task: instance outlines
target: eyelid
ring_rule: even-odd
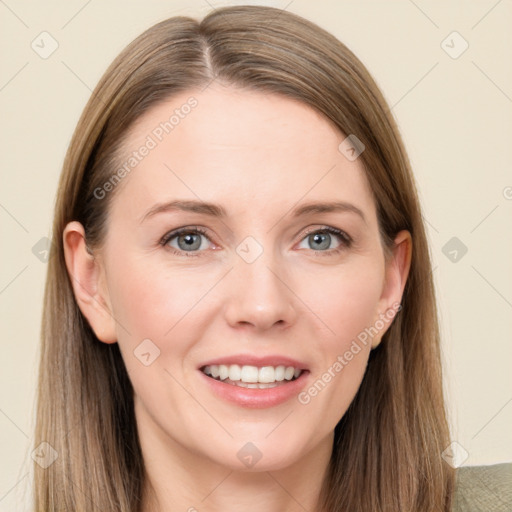
[[[353,241],[352,237],[345,231],[328,225],[320,225],[320,227],[316,226],[308,228],[307,227],[300,241],[302,241],[304,238],[313,233],[325,231],[331,234],[335,234],[341,238],[347,243],[352,243]]]
[[[340,239],[340,243],[338,247],[326,250],[318,250],[310,249],[315,256],[331,256],[336,255],[352,247],[354,240],[346,231],[327,225],[316,226],[312,226],[306,229],[303,233],[298,244],[302,243],[309,235],[319,232],[325,232],[334,235]]]
[[[170,231],[163,235],[163,237],[159,240],[159,244],[166,247],[170,240],[181,235],[190,233],[195,234],[199,234],[203,236],[208,239],[211,244],[216,245],[212,240],[208,233],[206,229],[201,226],[185,226]],[[195,253],[202,252],[204,251],[180,251],[180,253]],[[169,246],[170,249],[176,251],[176,249]]]

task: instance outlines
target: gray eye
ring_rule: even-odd
[[[186,251],[194,251],[200,248],[202,240],[201,239],[202,235],[193,233],[181,234],[177,238],[176,237],[179,249]]]
[[[320,250],[329,249],[331,242],[331,235],[328,233],[317,232],[308,236],[308,240],[310,248],[314,250]]]

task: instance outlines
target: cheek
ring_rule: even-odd
[[[201,339],[216,315],[218,305],[212,306],[208,293],[220,278],[213,272],[192,271],[181,268],[165,266],[157,259],[135,256],[111,265],[109,272],[109,291],[117,325],[118,344],[137,395],[145,396],[144,401],[149,407],[159,407],[157,389],[166,395],[171,388],[178,392],[176,396],[167,396],[169,403],[187,399],[176,385],[171,375],[182,375],[190,370],[188,363],[190,354],[196,342]],[[150,365],[145,366],[149,356]]]
[[[325,328],[316,340],[320,365],[315,368],[310,383],[297,398],[301,407],[298,412],[302,421],[307,423],[313,417],[322,417],[322,424],[317,429],[317,433],[326,434],[332,430],[346,412],[357,392],[364,376],[371,347],[371,329],[378,317],[377,308],[381,292],[382,276],[377,264],[358,273],[355,268],[347,269],[325,279],[317,279],[302,290],[303,296],[309,296],[308,306],[320,317]]]
[[[134,336],[161,339],[166,337],[177,324],[200,305],[201,298],[205,295],[215,282],[214,275],[197,272],[183,271],[183,269],[164,269],[161,264],[152,263],[151,258],[145,259],[127,259],[118,265],[113,265],[109,273],[111,302],[117,319],[126,326],[128,331]],[[118,329],[121,343],[126,336],[126,332]]]
[[[316,276],[305,281],[302,287],[301,295],[313,312],[317,314],[331,336],[326,336],[331,350],[340,350],[355,337],[373,324],[378,315],[377,311],[380,297],[382,293],[383,273],[377,261],[369,265],[346,266],[323,276]]]
[[[148,413],[158,415],[158,411],[162,409],[162,400],[177,407],[178,403],[187,403],[187,395],[176,382],[172,376],[180,374],[182,365],[186,363],[187,355],[194,341],[199,337],[202,326],[196,319],[205,314],[206,302],[200,300],[212,285],[212,277],[163,266],[160,260],[155,262],[149,257],[139,257],[136,253],[119,261],[112,261],[108,270],[109,291],[117,325],[118,344],[137,396],[141,397]]]

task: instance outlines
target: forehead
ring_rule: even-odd
[[[303,198],[312,199],[319,197],[329,200],[356,199],[363,209],[374,210],[372,199],[364,168],[360,160],[351,161],[338,149],[345,137],[328,119],[307,105],[280,95],[211,85],[204,91],[187,91],[155,106],[136,121],[123,144],[121,155],[121,166],[130,160],[129,174],[122,184],[123,193],[119,194],[135,205],[166,198],[193,198],[226,203],[234,208],[264,207],[277,202],[282,206],[295,204]]]

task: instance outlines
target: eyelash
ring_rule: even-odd
[[[313,228],[307,231],[301,239],[301,241],[308,237],[310,235],[316,233],[328,233],[337,236],[341,241],[340,245],[336,248],[325,251],[316,251],[312,249],[317,256],[331,256],[337,254],[346,249],[351,247],[353,240],[348,234],[343,231],[333,227],[328,226],[324,226],[320,228]],[[206,237],[211,242],[206,231],[198,226],[193,228],[180,228],[164,235],[160,241],[159,244],[173,253],[179,256],[192,257],[198,257],[202,251],[181,251],[167,245],[172,239],[178,237],[183,234],[200,234]]]
[[[199,251],[179,251],[174,248],[167,245],[172,239],[179,236],[183,234],[200,234],[205,236],[209,240],[210,240],[206,231],[198,226],[193,228],[180,228],[176,230],[170,232],[163,236],[159,243],[165,248],[171,251],[171,253],[175,254],[179,256],[191,257],[195,257],[199,256]]]

